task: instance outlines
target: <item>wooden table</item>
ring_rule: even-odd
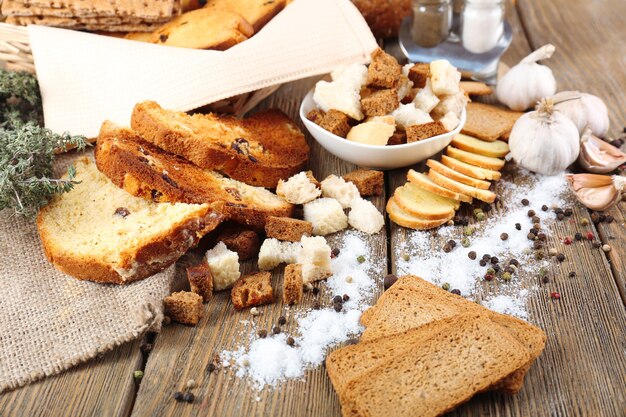
[[[274,390],[266,390],[258,394],[244,382],[223,371],[208,373],[204,370],[215,354],[235,345],[247,314],[234,312],[225,293],[220,293],[207,307],[207,315],[196,329],[174,324],[166,327],[152,342],[154,347],[149,355],[140,349],[141,340],[126,344],[105,355],[62,374],[0,396],[0,416],[276,416],[340,416],[339,404],[323,367],[306,372],[305,381],[291,381]],[[615,219],[614,223],[592,226],[604,242],[614,249],[607,255],[588,246],[568,247],[565,254],[577,276],[569,279],[566,267],[553,270],[550,288],[542,288],[529,298],[530,318],[548,333],[546,350],[529,372],[523,389],[517,396],[509,397],[491,393],[480,395],[450,414],[462,416],[626,416],[626,202],[608,211]],[[626,121],[626,50],[624,46],[626,2],[618,0],[519,0],[508,16],[516,35],[503,61],[511,66],[533,49],[549,42],[556,46],[556,53],[549,63],[557,78],[560,90],[577,89],[594,93],[604,98],[611,112],[611,135],[619,136]],[[316,80],[309,79],[287,85],[263,103],[261,107],[279,107],[296,119],[300,100]],[[375,259],[383,263],[389,271],[395,271],[393,248],[404,240],[406,231],[392,224],[387,230],[371,239]],[[311,167],[318,177],[347,172],[355,168],[325,152],[312,141]],[[583,206],[575,206],[574,222],[562,222],[555,225],[554,237],[574,234],[578,221],[591,215]],[[194,391],[198,400],[192,405],[175,402],[172,397],[191,377],[200,384]],[[389,193],[404,180],[406,169],[386,173],[386,195],[374,200],[381,210]],[[280,302],[268,307],[258,321],[268,328],[284,310]],[[142,369],[145,375],[139,386],[133,381],[133,371]],[[559,291],[564,297],[556,303],[547,296],[550,290]],[[537,276],[523,276],[522,285],[536,285]],[[196,252],[183,262],[192,262]],[[304,305],[312,305],[309,294]],[[499,202],[496,209],[504,210]]]

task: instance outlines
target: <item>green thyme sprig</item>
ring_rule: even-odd
[[[88,144],[85,137],[66,134],[59,135],[39,125],[42,117],[40,93],[36,79],[33,75],[25,73],[16,73],[0,70],[0,210],[11,207],[17,213],[24,216],[34,216],[54,195],[64,193],[72,189],[76,173],[74,167],[69,167],[67,179],[52,179],[52,164],[56,149],[75,147],[80,150],[84,149]]]

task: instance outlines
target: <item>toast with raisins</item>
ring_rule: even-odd
[[[131,129],[118,126],[111,122],[104,121],[97,142],[95,153],[96,163],[99,169],[117,185],[133,195],[157,202],[179,202],[200,204],[220,201],[224,203],[224,213],[231,219],[239,223],[258,229],[264,228],[267,218],[271,216],[291,216],[295,207],[264,188],[251,186],[236,180],[227,178],[216,172],[200,168],[183,158],[165,151],[145,141]]]
[[[193,114],[166,110],[150,100],[136,104],[131,117],[131,127],[145,140],[166,151],[183,157],[200,167],[221,172],[232,178],[251,185],[272,188],[276,187],[280,179],[286,179],[303,170],[309,157],[309,148],[303,134],[293,122],[283,113],[278,110],[263,111],[243,120],[228,116],[218,116],[214,114]]]

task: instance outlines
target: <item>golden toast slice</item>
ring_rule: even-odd
[[[445,176],[434,170],[430,170],[428,176],[436,183],[442,187],[446,188],[455,192],[460,192],[488,203],[493,203],[496,198],[496,194],[491,191],[477,188],[456,181]]]
[[[484,156],[469,152],[450,146],[446,147],[446,154],[451,157],[455,158],[463,162],[482,168],[499,171],[504,167],[505,161],[501,159],[492,157]]]
[[[266,0],[208,0],[203,8],[217,10],[226,10],[240,14],[243,17],[251,24],[254,29],[255,33],[257,32],[286,6],[286,0],[274,0],[270,1]]]
[[[497,171],[482,168],[466,163],[454,158],[452,158],[446,155],[442,155],[441,160],[442,164],[460,173],[473,178],[484,180],[499,180],[501,177],[501,173]]]
[[[451,179],[462,183],[471,186],[481,189],[486,190],[490,188],[491,182],[478,179],[465,175],[450,168],[440,162],[435,160],[429,159],[426,163],[428,167],[432,170],[437,172]]]
[[[454,215],[458,204],[457,201],[434,194],[421,188],[408,181],[406,184],[396,189],[394,193],[394,199],[400,208],[410,214],[416,217],[428,220],[438,220],[447,219]]]
[[[427,175],[423,173],[419,173],[411,168],[407,174],[408,181],[425,190],[443,197],[459,201],[460,202],[465,202],[472,203],[472,197],[467,195],[450,190],[437,184]]]
[[[242,182],[227,178],[213,171],[202,169],[182,158],[166,152],[145,141],[130,129],[117,126],[110,122],[104,122],[96,146],[95,155],[98,168],[118,186],[132,194],[152,201],[193,203],[224,202],[224,213],[231,219],[239,223],[261,230],[270,216],[289,217],[293,214],[294,207],[273,193],[261,187],[250,186]]]
[[[243,120],[232,117],[220,117],[214,114],[200,114],[190,115],[183,112],[169,111],[162,108],[155,102],[147,101],[136,104],[132,114],[131,126],[141,137],[166,151],[183,157],[202,168],[220,171],[232,178],[251,185],[272,188],[276,187],[280,179],[286,179],[303,170],[309,157],[309,147],[303,134],[293,122],[283,113],[278,110],[263,111]]]
[[[457,148],[466,151],[480,155],[491,157],[500,158],[505,157],[510,151],[509,146],[506,142],[497,140],[492,142],[485,141],[463,134],[457,134],[450,143]]]
[[[396,202],[394,197],[391,197],[386,206],[386,210],[391,220],[395,223],[401,226],[418,230],[425,230],[435,228],[440,226],[452,219],[453,215],[446,219],[434,220],[423,219],[415,216],[401,209]]]

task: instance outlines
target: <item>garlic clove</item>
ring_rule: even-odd
[[[626,154],[617,148],[593,135],[590,128],[587,128],[581,138],[581,149],[578,160],[581,165],[586,171],[594,173],[608,173],[614,170],[621,165],[626,163]]]
[[[566,177],[578,200],[588,208],[593,210],[602,211],[609,209],[621,199],[621,192],[626,186],[626,177],[589,174],[567,174]]]
[[[581,93],[577,91],[564,91],[556,94],[553,98],[557,109],[573,121],[582,135],[586,128],[590,128],[594,135],[601,138],[605,136],[608,131],[610,123],[609,119],[608,110],[604,102],[599,97],[586,93]]]

